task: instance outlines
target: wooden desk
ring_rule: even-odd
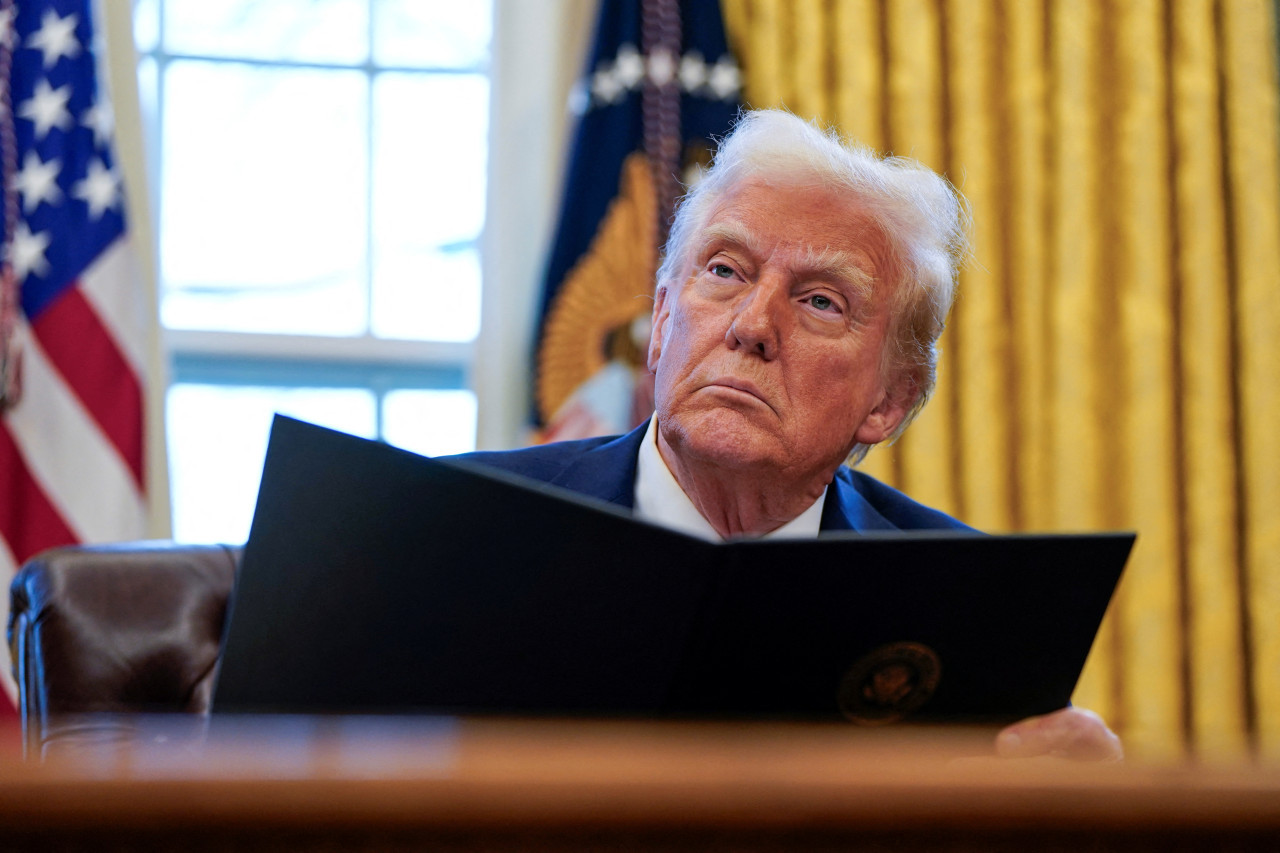
[[[750,725],[304,718],[241,726],[196,738],[158,724],[127,746],[95,749],[37,765],[0,760],[0,850],[539,850],[981,850],[986,851],[1171,850],[1280,851],[1280,772],[1275,768],[1089,766],[1053,760],[1011,761],[972,757],[986,749],[986,734],[976,739],[925,732],[868,732],[841,726]]]

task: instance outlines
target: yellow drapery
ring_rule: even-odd
[[[1274,9],[1270,0],[722,0],[726,23],[743,71],[750,106],[783,106],[879,149],[915,157],[948,175],[974,204],[975,261],[962,275],[960,296],[945,336],[938,392],[898,446],[873,451],[864,466],[925,501],[990,531],[1136,528],[1140,539],[1076,694],[1075,703],[1096,709],[1145,757],[1237,757],[1251,750],[1280,757],[1280,191]]]

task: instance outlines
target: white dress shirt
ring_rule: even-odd
[[[651,418],[639,451],[634,500],[634,512],[641,519],[693,536],[717,542],[722,539],[712,526],[700,513],[682,489],[659,452],[657,444],[656,415]],[[815,538],[819,533],[826,489],[800,516],[759,538]]]

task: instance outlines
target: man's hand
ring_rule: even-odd
[[[1123,748],[1119,738],[1096,713],[1083,709],[1068,707],[1056,712],[1041,716],[1029,718],[1004,728],[996,738],[996,754],[1005,758],[1025,758],[1050,755],[1085,761],[1120,761],[1123,757]]]

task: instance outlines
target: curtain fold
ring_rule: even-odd
[[[1222,134],[1204,130],[1221,128],[1218,44],[1212,0],[1195,0],[1175,6],[1171,50],[1171,86],[1176,109],[1172,129],[1174,148],[1182,154],[1173,163],[1173,189],[1180,214],[1177,221],[1175,266],[1178,301],[1171,307],[1179,313],[1178,367],[1181,378],[1180,421],[1184,483],[1180,497],[1185,541],[1186,593],[1191,620],[1186,641],[1189,651],[1187,678],[1193,686],[1189,711],[1196,739],[1218,752],[1242,749],[1247,675],[1241,666],[1221,666],[1222,661],[1243,661],[1242,594],[1238,573],[1230,570],[1242,564],[1238,533],[1238,458],[1236,442],[1224,440],[1235,435],[1237,418],[1232,384],[1221,379],[1234,374],[1232,321]]]
[[[1239,565],[1246,596],[1245,652],[1249,662],[1249,704],[1263,749],[1270,755],[1280,754],[1280,588],[1280,437],[1275,426],[1280,409],[1280,307],[1277,303],[1277,272],[1280,268],[1280,215],[1274,193],[1280,182],[1278,150],[1274,7],[1266,0],[1241,0],[1220,5],[1219,51],[1222,56],[1229,238],[1231,274],[1227,287],[1234,292],[1232,345],[1235,357],[1237,428],[1235,439],[1239,456],[1241,556]]]
[[[726,22],[745,74],[746,100],[753,106],[784,106],[876,148],[921,160],[949,177],[974,205],[974,249],[943,344],[936,396],[897,446],[872,452],[864,467],[922,500],[992,531],[1137,529],[1139,542],[1074,698],[1104,715],[1144,757],[1280,755],[1280,444],[1274,424],[1280,419],[1280,176],[1274,6],[1259,0],[723,0]]]

